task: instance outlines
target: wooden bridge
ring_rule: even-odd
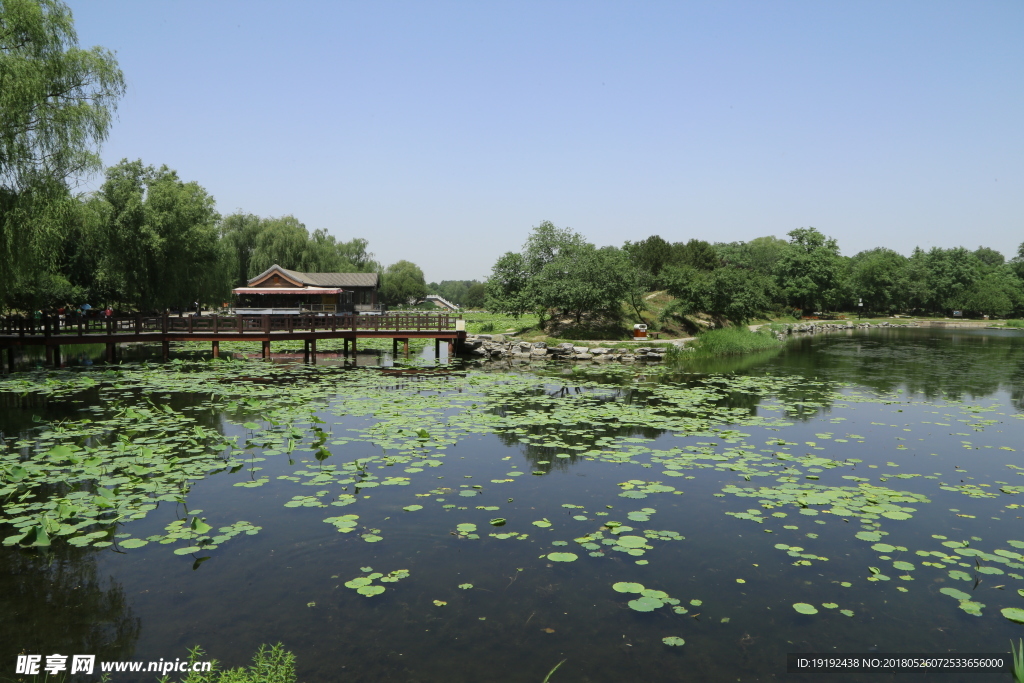
[[[269,357],[271,341],[304,341],[304,356],[315,363],[317,339],[343,339],[345,353],[356,354],[358,338],[392,338],[393,352],[397,355],[399,341],[403,342],[405,354],[409,353],[409,338],[434,338],[435,352],[439,356],[441,340],[447,341],[450,357],[465,338],[465,322],[461,317],[418,313],[412,314],[398,313],[372,314],[220,315],[179,317],[167,315],[151,316],[138,315],[60,319],[54,315],[40,318],[7,318],[0,321],[0,350],[7,349],[8,369],[13,372],[15,350],[29,346],[45,346],[47,364],[60,365],[60,346],[105,343],[108,362],[115,360],[117,343],[162,343],[163,359],[168,359],[170,343],[188,341],[211,342],[214,358],[219,357],[221,341],[262,342],[262,358]]]

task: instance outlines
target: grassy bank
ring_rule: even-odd
[[[769,350],[779,347],[783,344],[769,332],[758,331],[754,333],[745,327],[730,327],[711,330],[701,333],[690,346],[694,351],[679,351],[671,355],[673,359],[706,358],[745,354],[755,352]]]

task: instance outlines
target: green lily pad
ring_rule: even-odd
[[[650,597],[642,596],[627,603],[630,608],[636,611],[643,612],[650,612],[661,607],[665,604],[662,600]]]
[[[795,603],[791,606],[795,609],[794,610],[801,614],[810,615],[817,614],[818,610],[814,606],[807,603]]]
[[[681,646],[685,644],[685,640],[683,638],[674,636],[670,636],[662,639],[663,643],[670,646]]]
[[[1007,619],[1014,622],[1024,624],[1024,609],[1011,607],[1001,609],[1001,614]]]
[[[552,561],[557,562],[571,562],[579,559],[577,554],[565,552],[557,552],[548,554],[547,558]]]
[[[616,592],[625,593],[641,593],[646,589],[642,584],[629,582],[617,582],[611,586]]]
[[[367,597],[371,597],[383,593],[387,589],[383,586],[375,585],[370,585],[366,586],[362,586],[356,589],[356,592]]]

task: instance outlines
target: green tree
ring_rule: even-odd
[[[98,269],[102,287],[113,294],[119,302],[143,309],[187,307],[194,301],[213,303],[225,298],[230,281],[227,253],[219,239],[218,218],[213,198],[195,182],[182,182],[174,171],[165,166],[155,169],[138,161],[123,160],[119,165],[108,168],[106,179],[99,192],[86,207],[100,226],[101,257]]]
[[[406,260],[401,260],[388,266],[382,277],[381,290],[381,296],[384,303],[389,306],[395,306],[404,305],[415,299],[419,299],[425,296],[427,292],[425,280],[421,269],[413,263]]]
[[[248,280],[258,273],[251,273],[251,266],[252,256],[256,247],[256,241],[262,227],[262,223],[259,217],[250,213],[235,213],[223,218],[220,227],[221,238],[228,253],[228,262],[230,269],[233,286],[237,287],[244,286]]]
[[[865,310],[875,312],[891,312],[904,309],[907,305],[906,258],[894,251],[882,247],[858,253],[850,262],[853,296],[863,300]]]
[[[979,246],[979,248],[972,253],[983,265],[990,267],[997,267],[1005,264],[1005,257],[998,251],[987,247]]]
[[[486,288],[483,283],[477,282],[470,286],[464,300],[461,305],[464,305],[469,308],[480,308],[485,305],[486,297]]]
[[[692,239],[685,243],[679,242],[673,244],[669,264],[679,266],[686,266],[703,271],[710,271],[722,266],[722,263],[714,246],[704,240]]]
[[[742,325],[770,310],[774,296],[774,284],[772,280],[751,270],[729,266],[706,272],[687,266],[669,268],[667,273],[668,291],[677,300],[664,311],[665,316],[704,313]]]
[[[628,240],[623,246],[623,250],[627,255],[634,268],[646,274],[653,286],[660,284],[659,276],[663,268],[670,263],[672,256],[672,245],[656,234],[634,244]]]
[[[495,263],[485,285],[486,294],[485,307],[492,312],[507,314],[517,318],[526,313],[534,311],[538,308],[532,299],[530,285],[533,274],[529,271],[525,257],[521,253],[505,252]]]
[[[828,306],[838,299],[841,286],[842,262],[836,240],[828,237],[812,227],[796,229],[788,233],[790,241],[776,264],[775,276],[782,292],[791,305],[804,309]]]
[[[277,218],[269,218],[261,220],[261,228],[257,236],[249,266],[250,278],[255,276],[276,264],[286,269],[306,272],[309,263],[307,249],[310,237],[307,228],[291,214]]]
[[[747,242],[719,243],[713,245],[720,260],[725,264],[752,270],[762,275],[771,277],[774,273],[776,265],[781,258],[788,245],[787,241],[773,236],[762,236]]]
[[[100,169],[98,147],[108,133],[117,102],[124,92],[124,79],[111,52],[98,47],[79,49],[70,9],[57,0],[3,0],[0,4],[0,300],[7,301],[9,288],[16,284],[21,268],[30,266],[33,271],[53,265],[58,244],[78,208],[67,192],[66,181]]]

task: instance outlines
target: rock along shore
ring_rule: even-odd
[[[523,362],[550,360],[564,360],[610,362],[663,361],[666,349],[640,346],[627,351],[603,346],[592,347],[576,346],[567,342],[552,346],[544,342],[532,342],[524,341],[503,334],[468,335],[463,345],[462,355],[481,360],[498,360],[502,359]],[[857,329],[911,327],[919,327],[915,322],[901,324],[885,322],[875,324],[846,322],[836,323],[811,322],[787,324],[784,329],[775,332],[776,338],[784,342],[789,335],[810,335]],[[682,346],[682,340],[673,343],[684,350],[692,350]]]

